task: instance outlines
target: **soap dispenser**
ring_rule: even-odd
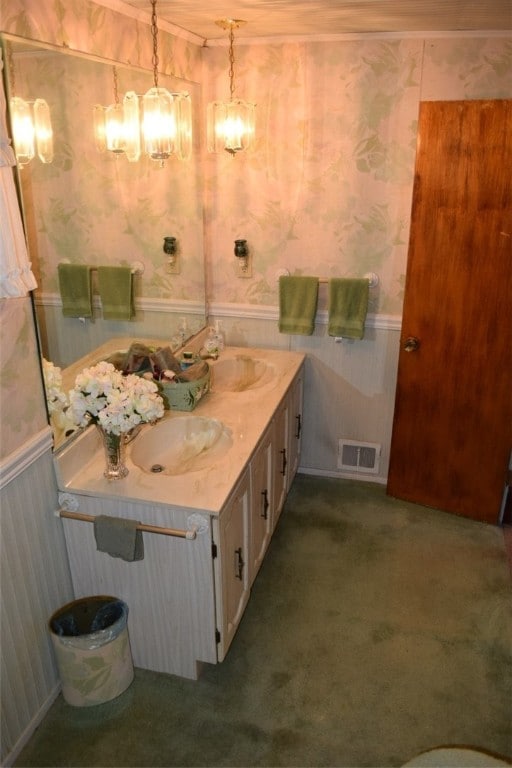
[[[210,326],[208,331],[208,335],[206,340],[204,344],[204,348],[208,355],[217,357],[219,352],[218,345],[218,341],[216,337],[216,332],[214,327]]]
[[[218,353],[222,352],[225,348],[225,344],[224,335],[220,328],[220,321],[216,320],[214,328],[214,338],[216,342]]]
[[[178,332],[181,344],[183,346],[187,340],[188,336],[188,326],[187,321],[185,317],[180,317],[180,324],[178,330]]]

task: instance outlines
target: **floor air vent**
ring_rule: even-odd
[[[338,440],[338,460],[337,465],[338,469],[347,470],[360,473],[378,473],[379,468],[381,448],[380,444],[368,443],[363,443],[351,440],[343,439]]]

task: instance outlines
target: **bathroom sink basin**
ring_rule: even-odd
[[[216,460],[223,456],[233,443],[230,432],[219,420],[198,416],[183,416],[164,420],[147,429],[134,440],[131,456],[133,463],[147,473],[170,475],[178,475],[201,470],[207,468]]]
[[[211,391],[216,392],[241,392],[254,389],[263,386],[273,378],[274,373],[273,368],[263,361],[243,355],[239,355],[234,358],[223,359],[211,366]]]

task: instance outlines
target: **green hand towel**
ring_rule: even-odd
[[[62,314],[66,317],[82,317],[91,318],[93,314],[92,309],[92,301],[91,268],[86,265],[62,263],[58,265],[58,275],[59,285],[62,303]]]
[[[126,320],[130,320],[135,316],[133,296],[133,277],[131,267],[98,267],[98,288],[102,303],[103,319]]]
[[[282,333],[304,335],[311,335],[314,330],[314,322],[317,309],[319,280],[315,277],[299,276],[280,276],[279,281],[279,305],[280,309],[279,324],[279,331]]]
[[[360,339],[364,338],[365,323],[368,306],[369,290],[369,279],[351,279],[335,278],[329,280],[328,332],[330,336],[344,337],[354,339]]]

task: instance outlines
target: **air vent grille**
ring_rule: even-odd
[[[341,438],[338,442],[338,469],[347,470],[354,472],[375,474],[379,471],[381,448],[380,444],[361,442]]]

